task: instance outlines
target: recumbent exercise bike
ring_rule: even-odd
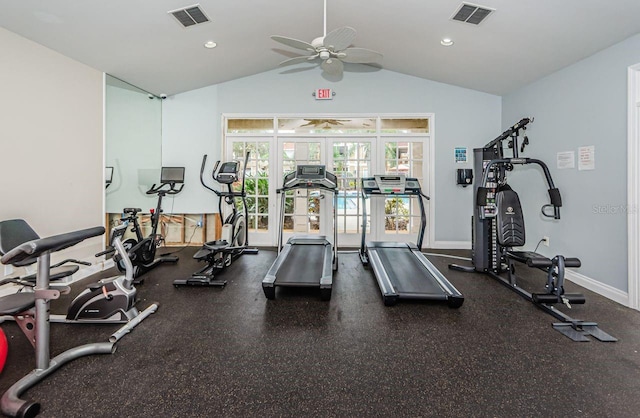
[[[66,315],[50,315],[50,322],[79,323],[126,323],[138,317],[140,313],[136,307],[137,297],[137,291],[133,284],[133,267],[123,246],[122,239],[127,226],[123,224],[111,230],[111,245],[104,251],[95,255],[99,256],[115,252],[122,256],[122,260],[126,267],[125,274],[100,280],[90,284],[79,294],[75,297],[68,307]],[[21,219],[0,221],[0,255],[4,255],[14,248],[28,242],[41,239],[25,220]],[[26,289],[34,289],[36,283],[23,277],[14,277],[0,281],[0,285],[11,283],[19,285]],[[54,269],[49,268],[49,276],[50,288],[55,290],[62,294],[69,294],[70,288],[64,283],[55,283],[52,278]],[[32,320],[29,315],[24,315],[16,321],[24,330]],[[70,276],[76,271],[67,269],[65,276],[59,273],[56,281]],[[145,317],[157,309],[157,303],[148,307],[149,313]],[[22,262],[13,262],[14,266],[19,267]],[[32,292],[25,291],[20,293],[28,294]]]
[[[243,173],[240,191],[233,191],[233,184],[239,180],[240,163],[236,161],[223,162],[217,161],[213,169],[212,178],[218,183],[226,187],[227,191],[219,191],[207,185],[204,178],[204,173],[207,155],[203,157],[200,173],[200,179],[203,186],[216,194],[219,198],[218,213],[223,217],[223,201],[231,208],[231,212],[224,220],[221,233],[221,239],[204,243],[201,249],[194,254],[193,258],[205,262],[206,266],[192,274],[191,278],[174,280],[173,284],[177,287],[182,285],[203,286],[213,286],[222,287],[226,285],[226,280],[216,278],[216,274],[231,265],[233,261],[243,254],[248,253],[255,254],[259,251],[254,248],[248,248],[248,230],[247,225],[248,211],[246,199],[245,184],[246,172],[250,153],[247,151],[242,169]],[[241,199],[243,209],[242,213],[238,207],[237,198]]]
[[[30,417],[37,415],[40,409],[39,403],[20,399],[23,393],[63,365],[82,356],[97,354],[112,354],[115,350],[115,343],[157,309],[158,305],[154,303],[142,312],[138,312],[134,305],[136,292],[132,284],[132,266],[120,241],[126,226],[121,226],[112,232],[114,246],[124,257],[127,268],[127,276],[102,280],[90,286],[78,295],[72,303],[67,316],[76,318],[73,322],[104,322],[108,323],[125,322],[127,323],[111,335],[108,342],[93,343],[71,348],[53,358],[50,358],[50,301],[71,290],[66,286],[50,286],[50,254],[75,245],[86,239],[104,234],[104,227],[95,227],[40,239],[23,219],[0,222],[0,246],[3,250],[1,262],[5,264],[18,265],[37,259],[38,269],[36,282],[32,292],[20,292],[0,297],[0,316],[12,316],[35,349],[36,359],[36,368],[14,384],[1,396],[0,405],[2,413],[9,416]],[[34,237],[5,252],[6,244],[21,238]],[[21,284],[31,284],[17,280]]]

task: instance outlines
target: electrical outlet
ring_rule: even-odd
[[[197,228],[201,228],[202,226],[202,222],[200,219],[198,222],[197,220],[196,226]]]
[[[548,236],[544,236],[543,239],[543,244],[548,247],[549,247],[550,243],[550,240]]]

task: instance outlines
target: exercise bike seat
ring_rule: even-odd
[[[8,295],[0,297],[0,315],[8,315],[13,316],[32,308],[35,306],[35,293],[31,292],[22,292]]]

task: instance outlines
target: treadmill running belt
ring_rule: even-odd
[[[291,246],[290,252],[285,260],[278,270],[275,283],[281,285],[289,283],[293,284],[312,285],[319,285],[320,279],[322,275],[325,247],[325,245],[296,244]]]
[[[411,251],[406,248],[385,248],[382,250],[376,250],[393,286],[398,293],[421,293],[432,294],[443,293],[443,289],[439,286],[437,282],[430,273],[414,255]]]

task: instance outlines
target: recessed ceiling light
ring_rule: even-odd
[[[211,49],[216,47],[217,45],[217,43],[213,41],[207,41],[204,45],[205,48]]]
[[[439,42],[444,46],[452,46],[454,43],[452,39],[448,38],[444,38]]]

